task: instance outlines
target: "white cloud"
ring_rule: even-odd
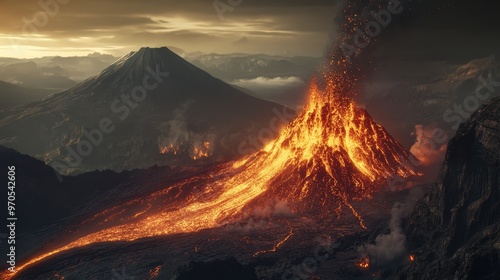
[[[293,87],[306,85],[304,81],[298,77],[282,77],[270,78],[262,77],[258,77],[254,79],[240,79],[233,82],[235,85],[253,90],[258,89],[268,89],[286,87]]]

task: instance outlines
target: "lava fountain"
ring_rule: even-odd
[[[240,220],[248,210],[274,199],[286,200],[294,212],[307,214],[319,211],[326,214],[350,213],[358,218],[360,226],[365,228],[362,218],[352,205],[352,201],[368,198],[381,189],[386,179],[395,176],[406,178],[417,174],[409,163],[410,154],[363,110],[355,106],[352,97],[356,92],[356,67],[346,61],[340,53],[334,51],[330,56],[327,70],[311,81],[308,102],[298,117],[282,130],[277,138],[266,145],[263,149],[236,162],[219,165],[214,171],[188,179],[141,198],[110,208],[94,216],[82,225],[99,225],[97,229],[51,251],[35,256],[17,268],[16,273],[29,266],[61,252],[88,245],[105,242],[130,241],[149,237],[191,232],[217,227]],[[16,274],[5,273],[2,277],[8,279]]]

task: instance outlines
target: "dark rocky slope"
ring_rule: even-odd
[[[61,176],[53,169],[41,161],[0,145],[0,165],[5,175],[2,180],[5,191],[1,196],[2,201],[7,201],[7,167],[15,165],[15,209],[17,241],[17,253],[20,258],[27,254],[72,226],[79,224],[88,216],[118,202],[129,200],[141,194],[148,193],[173,183],[206,171],[212,166],[175,168],[155,166],[145,170],[123,171],[119,173],[107,170],[90,172],[76,176]],[[4,241],[6,230],[0,230],[0,249],[6,253],[8,244]],[[6,220],[7,211],[3,211],[0,217]],[[6,255],[1,255],[0,262],[5,263]]]
[[[439,179],[433,189],[416,208],[411,216],[406,230],[410,247],[417,254],[417,261],[397,271],[396,279],[500,279],[500,98],[495,98],[476,111],[466,123],[461,125],[455,137],[450,141]]]

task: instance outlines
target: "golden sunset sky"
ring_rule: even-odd
[[[0,57],[26,58],[58,55],[63,56],[86,55],[93,52],[107,53],[119,56],[144,46],[173,46],[189,52],[200,51],[207,53],[231,53],[235,52],[292,55],[321,56],[324,52],[332,30],[337,1],[327,0],[197,0],[148,0],[144,1],[126,0],[1,0],[0,18],[3,24],[0,25]]]

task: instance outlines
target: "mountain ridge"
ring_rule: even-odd
[[[238,146],[252,136],[257,137],[262,129],[268,128],[271,120],[276,118],[276,110],[285,112],[286,108],[281,105],[255,98],[242,92],[192,65],[168,49],[164,48],[142,48],[121,58],[97,75],[67,90],[54,94],[36,102],[0,113],[0,140],[5,145],[43,160],[48,163],[60,162],[70,166],[71,154],[68,149],[77,150],[82,141],[92,140],[84,134],[96,134],[95,129],[102,129],[101,122],[114,131],[106,135],[103,140],[84,161],[91,161],[81,170],[82,164],[66,169],[68,173],[89,171],[97,169],[111,169],[118,171],[125,169],[144,168],[157,164],[177,165],[207,163],[236,158],[242,156]],[[280,120],[280,126],[287,122]],[[102,161],[110,161],[101,165]]]

